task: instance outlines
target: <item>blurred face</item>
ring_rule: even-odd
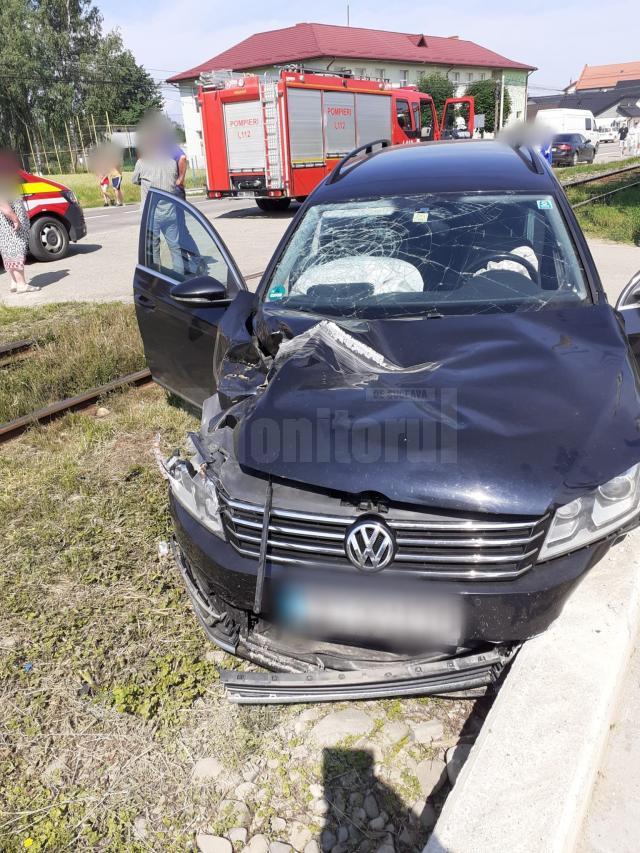
[[[12,152],[4,151],[0,151],[0,199],[5,200],[9,199],[12,200],[18,195],[21,182],[19,171],[19,164],[15,156]]]
[[[170,122],[161,115],[151,114],[144,118],[137,129],[137,144],[139,156],[153,159],[171,157],[177,141],[174,129]]]

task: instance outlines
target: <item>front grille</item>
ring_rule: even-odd
[[[527,571],[534,563],[542,542],[548,516],[526,520],[511,520],[455,517],[430,513],[403,513],[390,511],[378,517],[394,532],[397,548],[395,558],[385,571],[449,579],[495,579],[516,577]],[[355,571],[344,550],[345,535],[354,522],[372,514],[332,515],[272,507],[268,540],[268,560],[274,563],[321,565]],[[220,509],[229,541],[239,554],[255,559],[259,556],[263,518],[263,506],[232,499],[220,492]]]

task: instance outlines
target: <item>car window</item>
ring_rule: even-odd
[[[178,282],[200,275],[209,275],[227,286],[236,287],[234,279],[214,239],[205,227],[178,199],[174,200],[166,196],[153,193],[150,202],[146,224],[144,256],[145,266],[171,278]]]
[[[401,128],[405,130],[411,130],[411,115],[408,101],[399,99],[396,102],[397,121]]]
[[[313,206],[308,210],[295,231],[264,290],[265,303],[328,315],[374,317],[436,310],[443,313],[465,313],[541,309],[551,304],[591,302],[585,276],[562,216],[552,196],[442,194],[374,199]]]

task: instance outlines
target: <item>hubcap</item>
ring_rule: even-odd
[[[51,225],[47,225],[42,230],[40,234],[40,239],[42,244],[46,251],[53,254],[58,252],[62,248],[63,242],[62,235],[58,227]]]

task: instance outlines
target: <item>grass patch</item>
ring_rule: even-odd
[[[70,188],[76,195],[82,207],[86,208],[102,206],[103,201],[96,175],[88,173],[68,173],[66,174],[52,174],[47,177]],[[123,172],[122,189],[125,203],[136,203],[140,201],[140,188],[131,182],[131,172],[127,171]],[[204,170],[196,170],[188,169],[186,183],[187,188],[204,187],[206,180]]]
[[[586,233],[602,238],[620,242],[640,245],[640,186],[621,191],[608,199],[597,201],[579,208],[575,211],[581,226]],[[573,204],[631,182],[630,176],[618,178],[567,189],[568,200]]]
[[[0,422],[6,422],[53,402],[91,389],[144,366],[144,355],[133,306],[122,304],[65,303],[35,308],[17,308],[0,306],[0,340],[4,343],[31,337],[37,341],[37,348],[25,358],[0,364]]]
[[[237,708],[222,700],[216,665],[205,656],[209,649],[171,561],[157,556],[157,541],[170,535],[165,486],[149,448],[158,432],[165,452],[179,444],[196,423],[188,413],[167,405],[165,392],[151,386],[109,397],[110,416],[99,421],[86,413],[74,413],[5,445],[0,452],[0,565],[0,850],[18,850],[31,838],[30,850],[92,850],[101,845],[111,851],[186,850],[196,828],[215,818],[220,791],[189,787],[193,763],[200,756],[214,754],[230,768],[274,746],[269,732],[284,717],[279,709]],[[143,814],[154,827],[143,845],[134,837],[133,821]]]

